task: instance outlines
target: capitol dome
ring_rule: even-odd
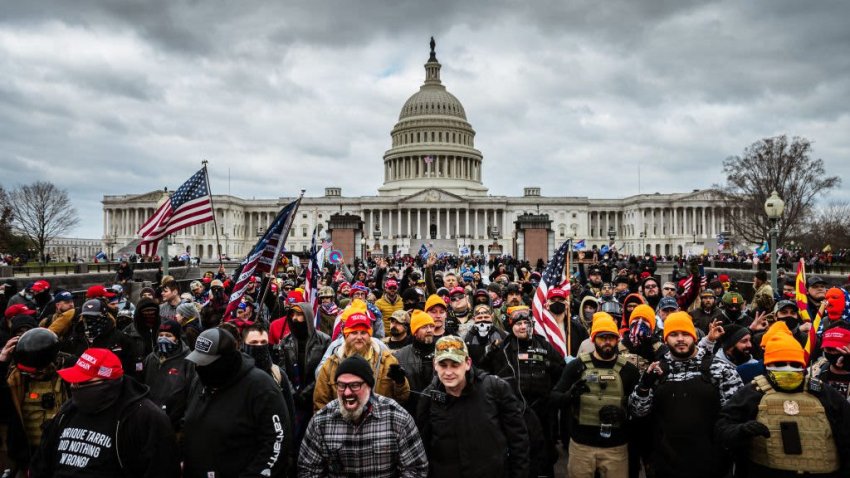
[[[432,37],[430,57],[425,66],[425,80],[418,91],[405,102],[399,114],[399,119],[391,133],[393,147],[384,154],[385,177],[383,186],[379,190],[380,195],[409,195],[428,188],[437,188],[460,195],[485,195],[487,190],[482,183],[481,170],[483,158],[481,152],[474,148],[475,132],[467,120],[465,109],[458,99],[447,91],[440,78],[441,64],[437,61],[434,42]]]
[[[432,85],[426,84],[421,87],[420,91],[411,96],[405,103],[399,116],[399,120],[420,115],[445,115],[454,116],[466,120],[466,115],[463,106],[457,98],[446,90],[443,85]]]

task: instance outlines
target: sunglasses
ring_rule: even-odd
[[[462,300],[465,296],[461,295],[451,296],[451,301],[453,302]]]

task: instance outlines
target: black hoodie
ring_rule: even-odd
[[[147,298],[144,298],[139,301],[134,314],[133,323],[128,326],[122,331],[132,339],[135,345],[136,357],[136,363],[140,364],[144,363],[146,357],[152,353],[156,348],[157,333],[161,320],[159,313],[159,308],[155,301]],[[150,327],[145,321],[142,312],[147,309],[151,309],[156,311],[155,327]],[[143,370],[136,370],[141,373]]]
[[[152,402],[147,398],[148,388],[131,378],[124,376],[121,393],[113,406],[103,412],[95,414],[86,414],[77,409],[72,400],[66,402],[59,413],[45,430],[41,445],[31,463],[30,478],[77,477],[94,476],[86,467],[100,464],[112,467],[98,476],[158,477],[169,478],[180,476],[178,449],[174,432],[166,415]],[[76,453],[58,451],[62,442],[70,450],[80,450]],[[73,457],[72,462],[83,467],[61,464],[63,459],[67,462],[68,455]],[[62,438],[64,432],[67,436]]]
[[[303,348],[299,346],[302,342],[292,333],[284,337],[280,345],[282,355],[281,368],[286,374],[293,386],[295,391],[294,397],[296,406],[299,410],[307,410],[312,411],[313,405],[312,401],[315,384],[316,370],[321,363],[322,358],[331,341],[329,336],[321,331],[315,330],[312,309],[308,303],[298,303],[305,316],[307,335],[303,342]],[[292,327],[290,323],[290,331],[292,332]],[[291,317],[286,319],[291,322]]]
[[[242,356],[242,364],[235,376],[223,386],[214,391],[208,390],[197,377],[191,384],[184,423],[184,478],[205,478],[212,475],[223,478],[250,476],[280,476],[286,468],[291,445],[291,431],[286,428],[288,412],[280,389],[270,375],[254,366],[253,360]]]

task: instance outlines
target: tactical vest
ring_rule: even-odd
[[[771,469],[791,471],[799,473],[831,473],[839,470],[839,459],[831,428],[823,407],[818,398],[808,392],[808,383],[804,392],[786,393],[775,390],[764,375],[754,378],[755,387],[765,394],[759,404],[756,420],[766,426],[770,431],[770,438],[758,437],[753,438],[750,447],[750,461]],[[794,422],[798,428],[802,454],[785,454],[781,429],[781,423]]]
[[[24,396],[21,405],[22,420],[28,443],[34,447],[38,447],[41,440],[43,425],[58,413],[64,400],[64,395],[62,391],[62,381],[58,375],[51,380],[27,380]]]
[[[640,373],[645,372],[651,362],[638,354],[630,352],[628,348],[621,342],[618,345],[619,355],[623,357],[637,367]],[[657,352],[661,347],[661,342],[653,342],[653,351]]]
[[[518,368],[517,372],[519,380],[518,384],[522,393],[526,399],[534,400],[538,397],[548,394],[552,387],[551,379],[547,371],[547,350],[535,343],[524,351],[518,350],[516,358]]]
[[[601,425],[599,412],[603,406],[611,405],[621,408],[625,408],[625,399],[622,381],[620,375],[620,371],[627,362],[626,357],[618,356],[613,368],[597,368],[592,361],[590,354],[581,354],[580,359],[585,367],[580,378],[585,380],[589,391],[581,395],[577,413],[579,425],[596,426]],[[612,424],[617,428],[618,424]]]

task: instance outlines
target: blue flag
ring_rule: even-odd
[[[581,251],[585,249],[585,240],[583,239],[574,244],[573,249],[575,251]]]
[[[762,245],[758,247],[755,248],[755,253],[758,255],[763,255],[769,252],[769,246],[767,241],[764,241]]]
[[[100,261],[105,260],[107,259],[107,255],[102,251],[99,251],[94,258]]]
[[[429,252],[425,244],[422,244],[419,251],[419,255],[423,260],[427,258]]]
[[[600,248],[599,253],[601,255],[603,255],[609,252],[609,247],[608,245],[604,245]]]

